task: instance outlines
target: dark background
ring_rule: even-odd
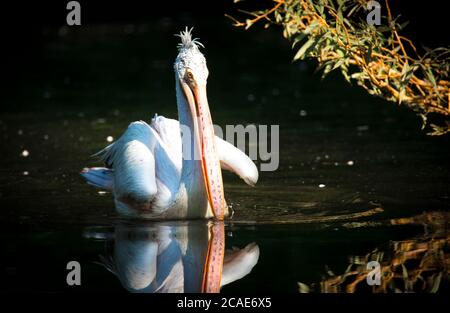
[[[57,28],[66,24],[66,5],[70,0],[28,1],[12,1],[1,4],[2,39],[3,65],[2,77],[5,81],[6,90],[20,83],[20,74],[41,61],[43,45],[52,38],[44,34],[44,29],[49,26]],[[232,0],[196,1],[144,1],[130,0],[124,1],[90,0],[80,0],[82,25],[93,24],[138,23],[165,17],[169,17],[181,25],[185,25],[190,22],[196,25],[201,24],[204,19],[217,19],[218,25],[227,23],[231,25],[231,20],[225,18],[223,14],[238,15],[237,9],[251,10],[270,6],[272,2],[251,0],[234,4]],[[444,46],[448,44],[446,33],[448,14],[444,7],[444,2],[419,2],[402,0],[389,2],[394,16],[401,15],[401,21],[410,21],[409,25],[402,33],[413,40],[418,48],[424,46],[431,47]],[[383,8],[385,1],[380,1]],[[262,28],[262,24],[255,27]],[[382,14],[387,13],[383,9]]]

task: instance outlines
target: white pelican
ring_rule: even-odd
[[[186,30],[180,33],[181,42],[178,46],[179,52],[174,65],[176,86],[176,93],[179,121],[155,115],[150,125],[142,121],[133,122],[119,139],[96,154],[105,162],[107,168],[85,168],[81,173],[91,185],[113,190],[117,211],[128,216],[150,218],[207,218],[214,217],[221,220],[228,215],[228,208],[224,198],[221,168],[232,171],[238,175],[248,184],[253,186],[258,180],[258,171],[251,159],[240,150],[227,142],[215,136],[206,93],[208,71],[205,58],[199,50],[199,46],[204,47],[201,43],[191,37],[191,30]],[[180,132],[186,129],[190,132],[186,135]]]

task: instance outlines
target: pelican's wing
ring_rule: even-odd
[[[166,118],[162,116],[155,115],[151,122],[150,126],[157,132],[162,143],[169,157],[179,173],[181,173],[182,161],[182,145],[180,129],[179,123],[177,120]]]
[[[256,166],[250,158],[242,151],[226,141],[216,136],[216,144],[219,155],[221,166],[221,168],[227,170],[231,171],[235,173],[241,178],[249,185],[254,186],[258,179],[258,171]]]
[[[94,155],[100,157],[108,167],[112,168],[114,179],[114,190],[116,198],[142,202],[150,202],[157,193],[157,187],[155,169],[155,160],[154,151],[159,142],[158,133],[146,123],[141,121],[131,123],[123,135],[118,140]]]
[[[87,180],[87,183],[96,187],[101,188],[108,190],[113,190],[113,172],[111,169],[103,167],[93,167],[91,168],[84,168],[80,174]]]
[[[242,178],[247,184],[254,186],[258,179],[258,171],[256,166],[250,158],[243,152],[229,143],[216,136],[216,143],[222,169],[232,171]],[[166,150],[178,172],[181,173],[182,161],[182,145],[180,131],[180,126],[177,120],[165,118],[165,117],[156,115],[152,120],[151,127],[155,129],[159,135],[162,142],[165,146]],[[157,171],[157,175],[162,174],[164,171]]]
[[[216,136],[216,143],[222,169],[232,171],[242,178],[247,184],[254,186],[258,179],[258,171],[256,166],[250,158],[243,152],[229,143]],[[173,119],[169,119],[162,116],[155,116],[152,120],[151,127],[155,129],[159,135],[161,140],[164,144],[173,164],[175,164],[177,169],[181,174],[182,160],[182,145],[180,131],[180,126],[178,121]]]
[[[259,247],[254,243],[249,243],[245,248],[241,249],[234,248],[233,250],[229,250],[225,252],[221,284],[223,286],[230,283],[240,279],[244,277],[249,274],[258,261],[260,252],[259,251]]]

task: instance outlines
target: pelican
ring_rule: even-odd
[[[178,54],[174,63],[178,120],[171,119],[156,115],[151,121],[150,125],[143,121],[137,121],[130,124],[124,134],[117,140],[96,154],[105,163],[106,167],[85,168],[81,173],[89,184],[112,191],[117,211],[123,215],[133,217],[167,219],[208,218],[214,217],[220,221],[230,214],[225,200],[221,168],[238,174],[249,185],[254,186],[258,179],[258,171],[252,160],[242,151],[215,135],[207,98],[206,87],[209,73],[204,55],[200,51],[200,47],[204,48],[197,38],[193,39],[190,30],[186,29],[178,35],[182,41],[178,45]]]

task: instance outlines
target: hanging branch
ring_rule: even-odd
[[[232,18],[235,26],[247,29],[257,23],[265,21],[265,27],[275,24],[283,26],[283,35],[292,42],[292,47],[297,50],[293,60],[303,60],[307,58],[317,59],[319,69],[323,70],[323,77],[333,70],[339,69],[347,82],[354,82],[365,89],[369,94],[382,97],[390,101],[405,105],[419,114],[423,121],[423,128],[429,124],[431,128],[430,135],[442,135],[450,132],[450,99],[448,73],[449,75],[449,49],[443,47],[428,51],[423,55],[419,55],[415,46],[411,41],[398,33],[403,28],[392,15],[387,0],[384,5],[388,15],[383,17],[383,26],[369,25],[365,19],[368,0],[273,0],[273,7],[255,12],[243,12],[252,17],[242,21]],[[428,116],[433,116],[440,120],[440,124],[428,122]]]

